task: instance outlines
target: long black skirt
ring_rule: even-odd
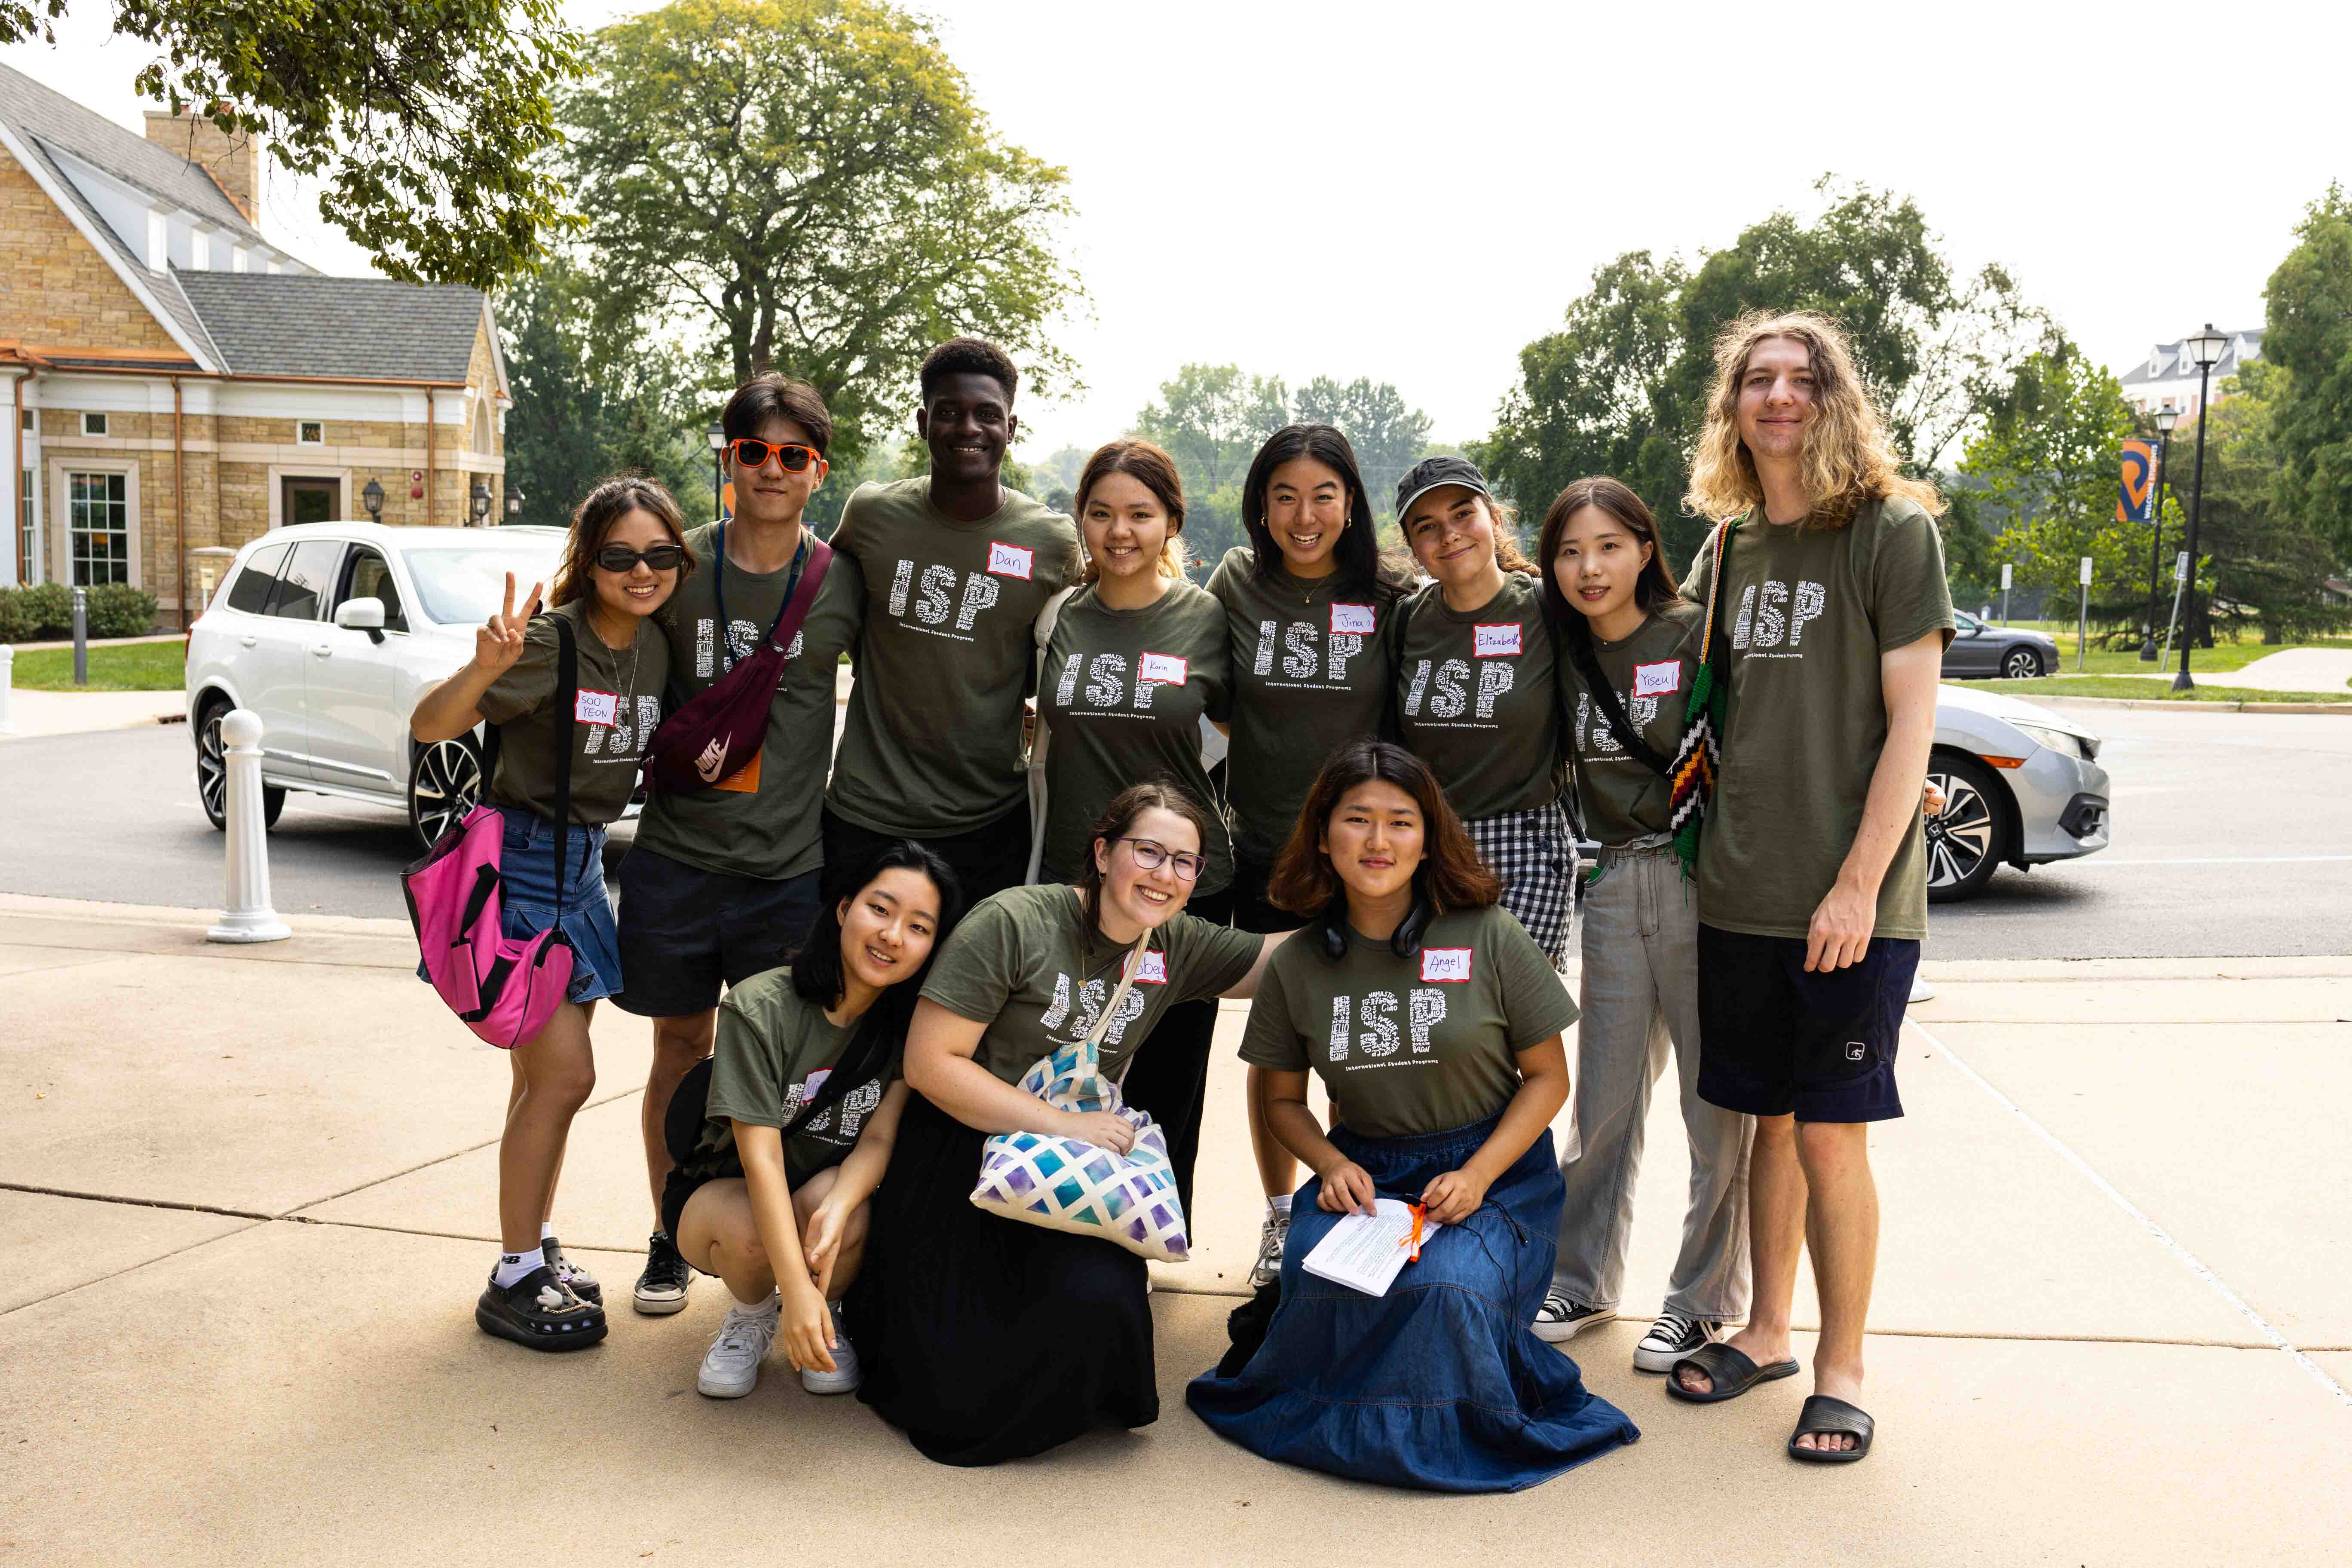
[[[1145,1426],[1160,1415],[1145,1262],[1110,1242],[1052,1231],[993,1215],[970,1204],[985,1135],[961,1124],[918,1094],[909,1097],[887,1174],[873,1201],[873,1228],[863,1269],[845,1305],[865,1373],[859,1396],[934,1461],[980,1467],[1041,1453],[1093,1429]]]

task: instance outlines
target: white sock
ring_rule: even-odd
[[[540,1251],[534,1249],[520,1253],[501,1253],[494,1273],[494,1282],[500,1289],[509,1288],[533,1270],[545,1267],[545,1258]]]
[[[781,1310],[780,1292],[772,1291],[761,1302],[749,1305],[736,1299],[730,1302],[734,1312],[753,1316],[771,1316],[779,1315]]]
[[[556,1233],[551,1222],[542,1222],[540,1234],[542,1245],[547,1241],[554,1238]]]
[[[1266,1199],[1267,1206],[1270,1212],[1277,1215],[1287,1215],[1291,1210],[1292,1194],[1273,1194]]]

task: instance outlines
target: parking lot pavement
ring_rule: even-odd
[[[0,901],[0,1452],[9,1456],[0,1563],[446,1562],[519,1528],[584,1562],[740,1562],[748,1537],[845,1561],[962,1561],[1113,1527],[1174,1563],[1297,1563],[1304,1540],[1349,1562],[1558,1563],[1565,1542],[1595,1560],[1666,1563],[1884,1562],[2335,1563],[2352,1518],[2352,1233],[2337,1202],[2352,1164],[2336,1110],[2352,1098],[2352,959],[1940,963],[1901,1052],[1906,1119],[1873,1131],[1885,1220],[1866,1396],[1882,1433],[1868,1464],[1834,1472],[1799,1468],[1780,1454],[1804,1379],[1713,1409],[1675,1405],[1629,1358],[1668,1271],[1686,1173],[1671,1089],[1654,1102],[1621,1318],[1569,1346],[1595,1389],[1633,1414],[1641,1443],[1524,1494],[1454,1500],[1376,1489],[1266,1464],[1213,1437],[1181,1405],[1182,1383],[1215,1359],[1254,1241],[1257,1205],[1240,1109],[1239,1005],[1223,1010],[1190,1263],[1155,1270],[1160,1420],[991,1473],[931,1467],[855,1400],[814,1399],[775,1365],[751,1398],[722,1405],[692,1393],[693,1372],[724,1303],[709,1279],[676,1318],[617,1316],[597,1350],[543,1360],[480,1335],[469,1319],[490,1244],[492,1150],[509,1072],[414,980],[400,923],[298,917],[293,940],[254,949],[207,946],[196,911],[4,897]],[[621,1299],[648,1222],[635,1127],[646,1026],[604,1009],[595,1025],[601,1080],[573,1137],[558,1216],[568,1243]]]

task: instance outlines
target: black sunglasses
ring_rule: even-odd
[[[772,455],[778,458],[784,471],[797,474],[824,460],[822,454],[809,446],[793,443],[772,443],[753,437],[740,437],[730,443],[731,454],[739,466],[754,469],[764,467]]]
[[[598,551],[593,560],[599,568],[616,574],[632,572],[639,563],[656,572],[675,570],[683,564],[688,552],[679,545],[664,543],[656,545],[642,552],[619,545],[609,545]]]

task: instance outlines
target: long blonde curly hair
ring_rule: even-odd
[[[1718,336],[1715,347],[1716,374],[1684,503],[1685,511],[1720,521],[1761,508],[1765,497],[1752,458],[1739,436],[1738,416],[1741,384],[1754,350],[1766,340],[1785,338],[1806,345],[1814,379],[1815,409],[1803,454],[1804,479],[1816,504],[1804,527],[1843,528],[1866,501],[1899,497],[1915,501],[1931,515],[1941,516],[1947,505],[1934,485],[1904,476],[1883,416],[1857,371],[1847,337],[1833,321],[1814,311],[1774,312],[1759,310],[1741,316]]]

